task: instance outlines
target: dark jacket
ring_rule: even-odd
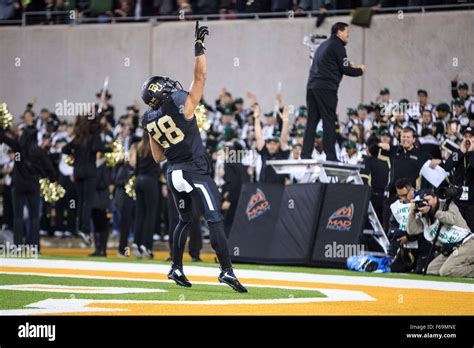
[[[446,161],[446,162],[440,165],[444,170],[451,173],[451,181],[454,185],[461,186],[468,186],[468,201],[470,204],[474,204],[474,152],[472,151],[465,154],[460,151],[452,153],[450,157]]]
[[[424,182],[422,183],[420,172],[421,168],[427,160],[431,159],[430,155],[415,147],[411,150],[407,151],[401,146],[391,146],[390,151],[385,151],[381,149],[378,158],[390,162],[390,181],[388,187],[390,194],[396,194],[396,189],[395,184],[398,179],[403,178],[408,178],[414,188],[419,189],[425,186]]]
[[[105,209],[109,208],[110,201],[109,196],[109,187],[112,183],[111,168],[107,167],[104,163],[97,168],[97,182],[96,189],[94,197],[93,208],[105,210]]]
[[[97,177],[96,156],[97,152],[105,152],[109,151],[104,145],[101,139],[100,135],[94,135],[84,144],[80,144],[73,140],[63,147],[62,152],[65,154],[74,156],[74,170],[73,175],[75,180],[79,180],[91,177]]]
[[[373,191],[382,192],[384,191],[388,184],[389,172],[390,171],[388,163],[376,157],[370,156],[364,159],[363,163],[364,167],[361,171],[361,175],[364,180],[364,183],[370,185]]]
[[[154,177],[158,179],[160,175],[161,170],[160,165],[156,163],[152,155],[151,150],[150,152],[147,156],[143,157],[140,156],[137,151],[136,161],[135,174],[137,177],[142,175],[146,176],[150,176]]]
[[[29,193],[39,191],[39,178],[48,178],[52,181],[56,180],[57,174],[53,166],[49,157],[45,151],[37,145],[37,130],[28,127],[23,130],[22,136],[18,139],[13,139],[6,136],[3,130],[0,130],[0,143],[6,143],[15,153],[15,160],[12,175],[12,186],[16,192]]]
[[[361,68],[352,68],[349,63],[346,52],[345,45],[336,35],[332,35],[329,39],[322,43],[318,48],[315,53],[310,72],[307,88],[310,89],[324,89],[337,90],[343,75],[354,76],[354,77],[363,75]]]
[[[113,185],[115,185],[114,198],[114,206],[119,210],[129,207],[135,202],[127,195],[125,190],[125,186],[133,174],[133,168],[125,164],[117,166],[113,169],[112,176]]]

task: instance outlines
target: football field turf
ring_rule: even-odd
[[[249,291],[245,294],[237,293],[217,281],[218,267],[213,261],[213,255],[204,255],[204,263],[185,262],[184,270],[194,287],[190,288],[179,287],[165,277],[170,266],[168,262],[113,258],[90,258],[85,256],[86,250],[51,250],[44,250],[40,259],[24,259],[12,258],[0,259],[0,315],[7,315],[231,315],[474,315],[474,279],[461,279],[405,274],[375,274],[359,273],[345,270],[298,267],[235,264],[236,274]],[[157,253],[159,259],[167,256]]]

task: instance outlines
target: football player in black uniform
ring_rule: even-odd
[[[191,200],[196,200],[201,206],[209,226],[211,245],[215,251],[221,267],[221,272],[218,278],[219,282],[227,284],[239,292],[247,292],[246,288],[240,284],[233,271],[224,231],[223,216],[220,210],[220,197],[216,184],[210,175],[211,169],[211,164],[202,142],[194,113],[203,95],[207,69],[204,44],[204,37],[209,34],[207,26],[200,26],[197,20],[195,34],[195,54],[194,79],[188,92],[184,91],[180,83],[167,77],[153,76],[145,82],[142,89],[142,100],[152,108],[145,112],[142,119],[142,126],[150,135],[150,142],[153,156],[156,162],[168,160],[167,182],[179,214],[179,222],[174,231],[172,256],[173,262],[168,278],[175,281],[180,286],[191,287],[192,285],[184,274],[182,261],[185,244],[192,223],[192,205]]]

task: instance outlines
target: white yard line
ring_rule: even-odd
[[[0,290],[30,291],[41,292],[72,293],[102,294],[117,294],[146,293],[167,292],[166,290],[155,288],[141,288],[102,286],[85,286],[79,285],[75,286],[51,284],[14,284],[10,285],[1,285]]]
[[[375,277],[332,275],[312,274],[306,273],[284,272],[257,270],[239,270],[237,264],[235,272],[238,277],[244,282],[245,279],[273,280],[280,281],[335,284],[346,285],[354,285],[393,288],[423,289],[445,291],[474,292],[474,284],[451,282],[445,282],[426,280],[402,279]],[[169,265],[124,263],[114,262],[84,261],[58,260],[34,259],[0,259],[0,267],[46,268],[80,270],[93,270],[112,271],[138,273],[153,273],[168,274]],[[185,273],[189,276],[207,276],[216,277],[219,272],[217,268],[197,266],[185,266]]]
[[[126,277],[104,276],[83,275],[71,274],[54,274],[43,272],[19,272],[1,271],[0,269],[0,274],[13,274],[20,275],[43,276],[47,277],[70,278],[90,279],[109,280],[130,281],[166,283],[176,284],[172,281],[163,279],[137,278]],[[318,289],[306,287],[288,286],[267,285],[259,284],[253,284],[247,285],[246,283],[246,287],[250,288],[254,287],[269,288],[290,289],[295,290],[308,290],[306,291],[318,290]],[[216,276],[216,281],[212,282],[192,281],[192,284],[217,285],[215,286],[227,287],[227,285],[218,282]]]
[[[160,305],[164,304],[181,305],[235,305],[258,304],[289,304],[304,303],[327,302],[354,301],[376,301],[373,297],[359,291],[320,289],[304,289],[307,290],[317,290],[324,293],[327,297],[303,298],[260,299],[222,300],[184,301],[171,301],[167,300],[161,301],[152,300],[148,301],[130,300],[99,300],[77,299],[49,299],[40,301],[27,305],[25,309],[0,310],[0,315],[33,315],[87,312],[99,312],[128,311],[128,309],[101,307],[91,307],[91,305],[101,306],[99,304],[141,304],[146,305],[155,304]]]

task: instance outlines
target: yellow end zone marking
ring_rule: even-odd
[[[47,256],[60,256],[73,257],[77,256],[86,257],[90,254],[92,249],[83,249],[75,248],[71,249],[49,248],[41,248],[42,255]],[[154,259],[164,261],[170,256],[169,252],[162,251],[154,252]],[[214,262],[215,258],[215,254],[209,253],[201,253],[200,257],[203,261],[208,262]],[[107,255],[112,258],[118,258],[116,255],[116,250],[108,250]],[[184,261],[190,261],[191,257],[186,254],[182,256]],[[128,258],[120,258],[127,259],[137,259],[132,251]],[[196,265],[200,265],[197,262]]]
[[[468,304],[474,303],[474,293],[417,289],[374,287],[370,286],[315,283],[253,279],[240,279],[244,284],[250,285],[254,284],[329,289],[341,289],[361,291],[378,300],[370,302],[336,302],[244,305],[246,304],[216,305],[191,304],[178,306],[167,304],[144,304],[97,303],[91,304],[92,307],[128,309],[127,315],[289,315],[474,315],[474,306]],[[78,275],[123,278],[167,280],[166,275],[155,273],[141,273],[110,271],[58,269],[40,268],[6,267],[0,267],[1,272],[21,274],[22,273],[38,273],[66,275]],[[190,281],[211,282],[217,282],[216,277],[194,276],[189,276]],[[95,313],[91,312],[86,315],[121,315],[117,312],[105,312]],[[78,314],[84,315],[86,313],[67,313],[71,315]],[[235,293],[236,299],[241,295]],[[187,289],[182,289],[184,295]]]

